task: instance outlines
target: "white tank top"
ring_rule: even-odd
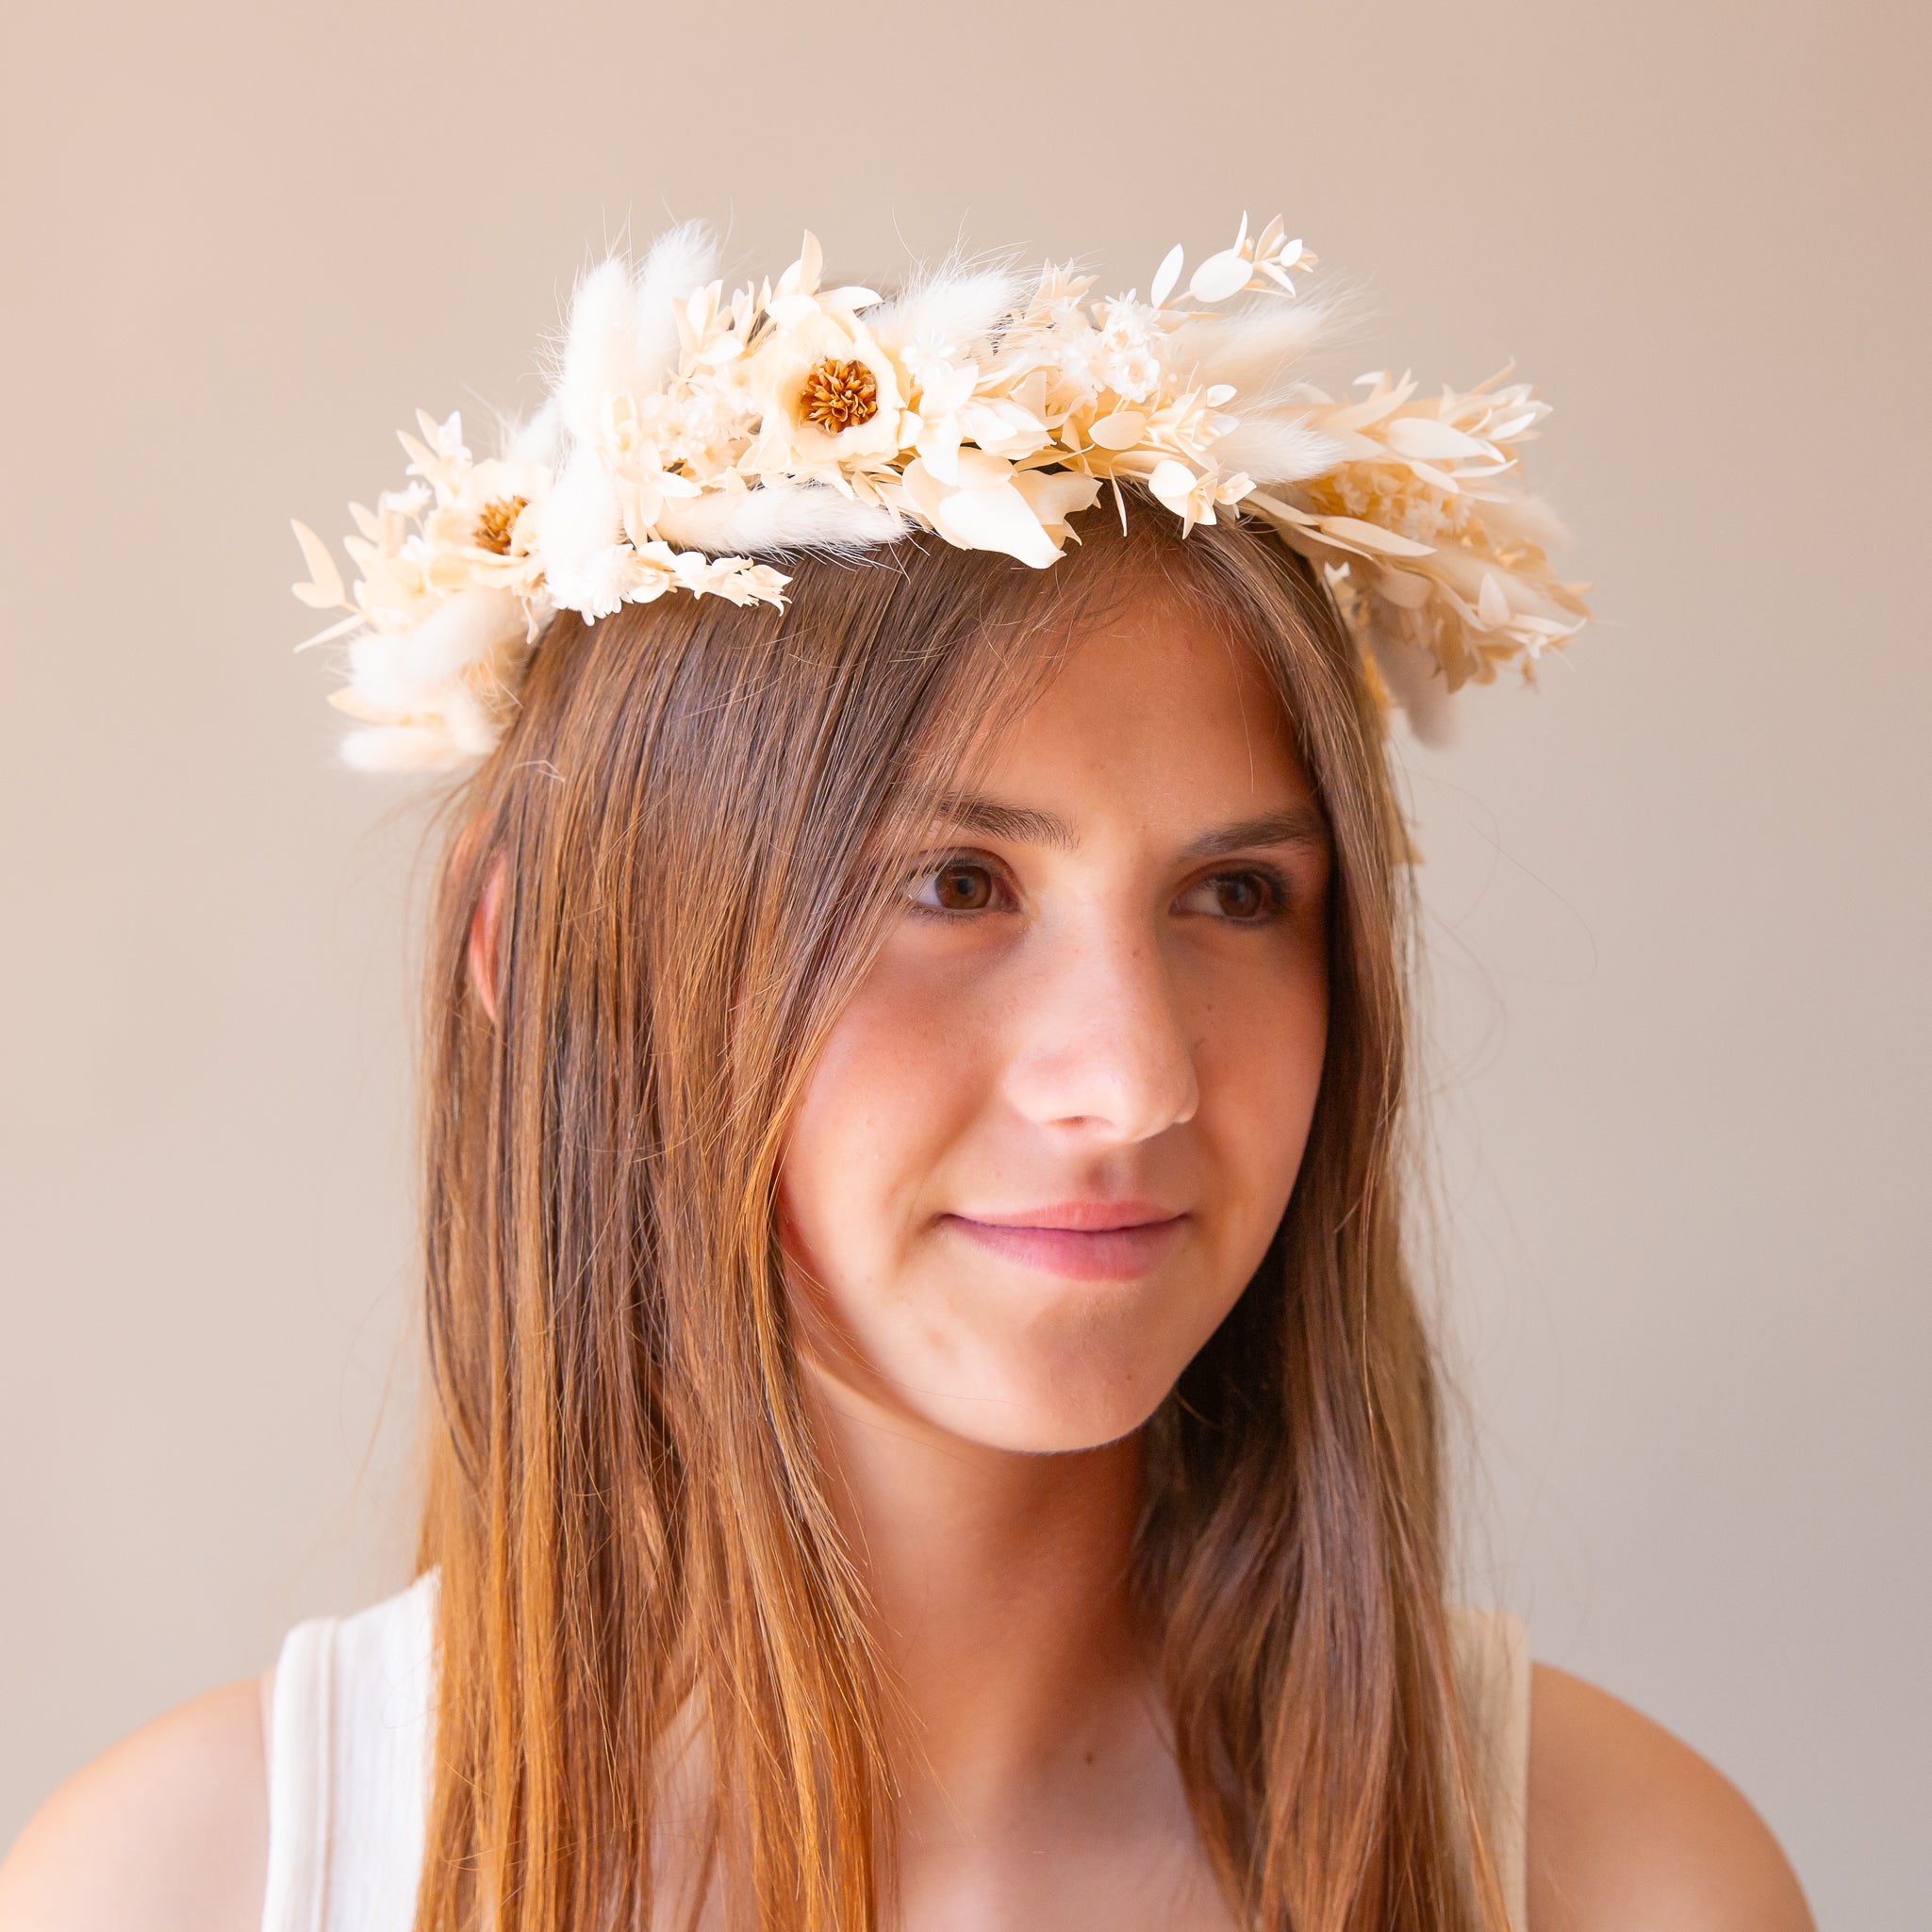
[[[264,1932],[410,1932],[423,1852],[433,1671],[433,1574],[398,1595],[349,1618],[306,1622],[291,1631],[282,1646],[274,1677],[268,1743],[270,1831]],[[1525,1811],[1528,1742],[1529,1658],[1524,1628],[1514,1617],[1458,1609],[1452,1612],[1459,1666],[1485,1762],[1491,1831],[1512,1932],[1525,1932]]]

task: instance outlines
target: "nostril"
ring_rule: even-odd
[[[1020,1113],[1041,1124],[1073,1128],[1127,1141],[1144,1140],[1193,1118],[1199,1105],[1199,1088],[1193,1058],[1180,1031],[1142,1016],[1123,1026],[1098,1016],[1086,1025],[1070,1028],[1016,1057],[1009,1068],[1008,1092]]]

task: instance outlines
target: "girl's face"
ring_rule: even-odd
[[[1236,1301],[1271,1241],[1296,1176],[1317,1092],[1326,1040],[1328,833],[1284,720],[1244,647],[1181,603],[1146,597],[1080,639],[1036,703],[978,759],[936,822],[880,954],[815,1065],[784,1157],[780,1212],[803,1356],[823,1387],[907,1425],[1007,1449],[1053,1452],[1098,1446],[1140,1426]]]

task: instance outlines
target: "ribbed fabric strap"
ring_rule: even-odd
[[[434,1577],[425,1577],[405,1593],[354,1617],[307,1622],[289,1633],[277,1663],[271,1718],[269,1866],[263,1932],[409,1932],[423,1852],[432,1684]]]
[[[272,1697],[270,1745],[270,1840],[264,1932],[410,1932],[423,1853],[433,1672],[434,1579],[431,1575],[397,1596],[348,1619],[307,1622],[289,1632],[279,1656]],[[1450,1612],[1458,1669],[1483,1760],[1491,1837],[1512,1932],[1527,1932],[1525,1835],[1531,1662],[1524,1627],[1513,1617],[1458,1609]]]

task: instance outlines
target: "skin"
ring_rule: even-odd
[[[917,1932],[1221,1930],[1230,1924],[1201,1861],[1123,1584],[1141,1475],[1138,1428],[1243,1289],[1289,1197],[1319,1079],[1327,1007],[1321,931],[1329,860],[1286,728],[1245,659],[1197,616],[1145,601],[1082,642],[1031,712],[976,762],[908,886],[908,903],[815,1069],[786,1152],[780,1206],[809,1400],[900,1697],[894,1742],[904,1792],[903,1922]],[[1531,1932],[1805,1932],[1812,1924],[1788,1865],[1746,1802],[1707,1763],[1633,1710],[1563,1673],[1538,1668],[1532,1699],[1529,1818]],[[0,1932],[253,1932],[259,1925],[266,1810],[256,1685],[221,1691],[136,1735],[58,1792],[0,1871]],[[485,916],[473,953],[486,1000],[491,944]]]
[[[817,1063],[786,1149],[781,1206],[808,1373],[892,1668],[906,1693],[904,1902],[911,1925],[1222,1926],[1226,1915],[1199,1853],[1122,1585],[1141,1480],[1139,1428],[1225,1315],[1262,1258],[1292,1191],[1319,1083],[1327,1022],[1325,900],[1330,861],[1319,810],[1252,669],[1212,632],[1170,619],[1092,640],[1011,733],[975,763],[910,882],[908,905]]]

